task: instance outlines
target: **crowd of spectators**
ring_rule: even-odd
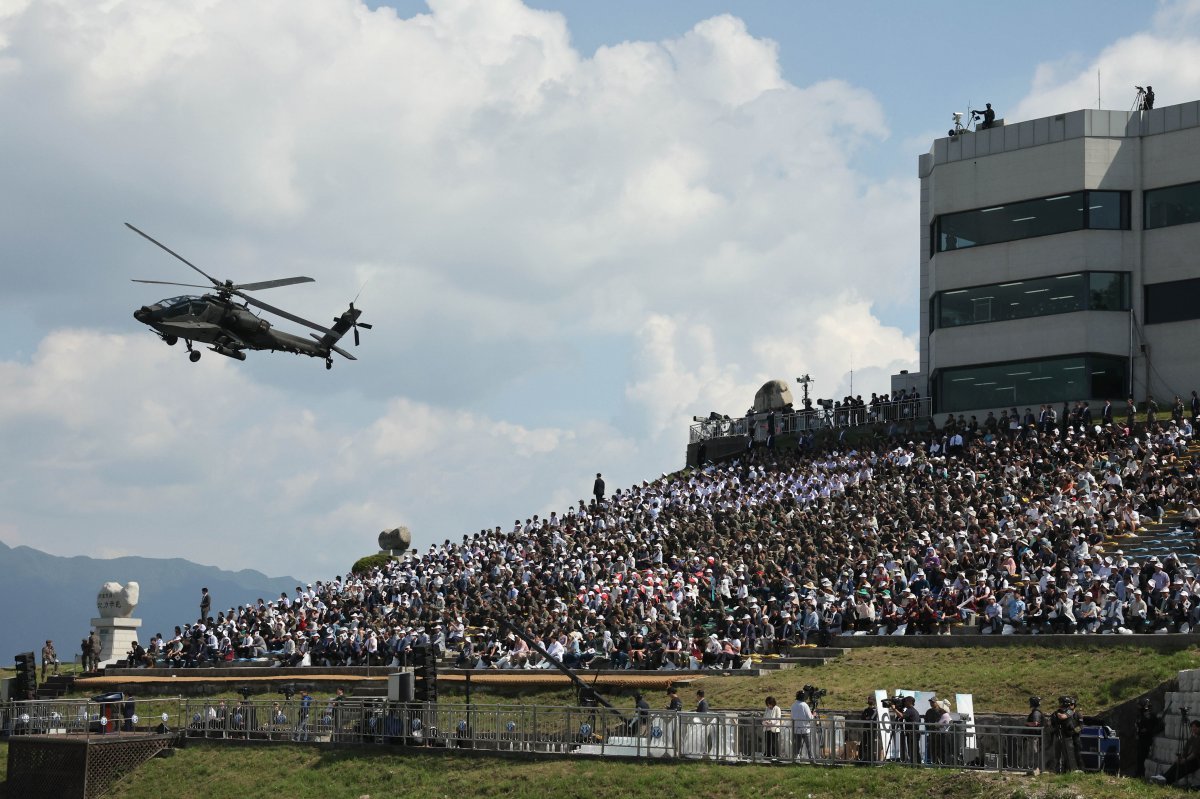
[[[954,625],[973,625],[987,632],[1136,633],[1188,631],[1200,623],[1197,577],[1176,558],[1127,557],[1143,525],[1170,512],[1186,526],[1200,523],[1196,467],[1187,449],[1191,422],[1171,417],[1131,431],[1117,422],[1054,426],[989,418],[983,424],[953,418],[912,438],[879,435],[861,444],[803,442],[797,450],[752,449],[738,458],[646,482],[557,511],[411,552],[369,573],[296,587],[294,595],[228,608],[151,642],[147,656],[184,666],[220,660],[269,657],[286,664],[378,665],[411,663],[415,646],[433,645],[468,668],[532,668],[546,664],[520,637],[502,632],[498,618],[518,620],[531,637],[570,666],[650,669],[738,667],[751,658],[851,634],[946,635]]]

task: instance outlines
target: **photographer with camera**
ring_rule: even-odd
[[[1055,773],[1067,773],[1081,770],[1078,756],[1079,736],[1082,730],[1082,719],[1075,709],[1074,700],[1068,696],[1061,696],[1059,700],[1059,706],[1051,716],[1049,723],[1052,740]]]
[[[915,706],[915,697],[911,695],[905,695],[902,701],[901,719],[900,758],[901,762],[919,764],[920,760],[919,751],[919,733],[921,725],[921,715]]]
[[[1152,86],[1148,85],[1144,88],[1140,86],[1134,86],[1137,90],[1139,99],[1139,110],[1147,111],[1153,109],[1155,100],[1155,95]]]
[[[792,723],[793,743],[793,759],[799,759],[802,749],[806,752],[809,762],[813,762],[815,758],[812,741],[812,737],[814,718],[813,708],[817,703],[817,696],[825,694],[824,690],[818,691],[814,686],[806,685],[796,693],[794,702],[790,709]]]
[[[982,122],[978,124],[977,128],[981,130],[993,128],[995,120],[995,113],[990,103],[986,103],[984,111],[972,110],[971,113],[973,118],[976,119],[982,118]]]
[[[1188,775],[1200,768],[1200,720],[1192,720],[1189,725],[1190,736],[1182,752],[1178,755],[1174,764],[1162,775],[1157,775],[1151,778],[1153,782],[1164,784],[1173,784],[1178,779]]]

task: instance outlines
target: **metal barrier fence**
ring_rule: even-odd
[[[811,723],[794,725],[788,715],[772,720],[755,711],[722,711],[703,714],[661,711],[615,713],[602,708],[525,705],[476,705],[345,700],[293,701],[200,702],[184,699],[183,713],[188,738],[364,744],[451,748],[480,751],[553,753],[605,757],[692,759],[736,763],[810,762],[816,764],[904,764],[916,767],[944,767],[1021,771],[1051,769],[1072,743],[1057,741],[1044,731],[1031,730],[1020,724],[987,724],[959,720],[943,727],[862,721],[837,712],[821,712]]]
[[[930,417],[932,410],[930,397],[872,406],[836,408],[820,407],[788,413],[763,413],[735,419],[706,419],[695,422],[690,429],[689,443],[729,437],[752,437],[760,441],[771,435],[813,432],[828,429],[844,429],[876,424],[907,423]]]
[[[89,737],[138,733],[163,733],[174,732],[184,727],[185,719],[182,701],[178,698],[156,699],[141,699],[123,696],[109,701],[94,701],[87,699],[65,699],[14,701],[0,706],[0,735],[7,736],[31,735],[65,735]]]

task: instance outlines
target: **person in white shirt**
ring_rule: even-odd
[[[809,706],[804,699],[804,691],[798,691],[790,711],[792,724],[793,744],[793,759],[799,759],[802,748],[807,754],[807,758],[811,763],[815,758],[811,737],[814,716]]]
[[[782,712],[773,696],[768,696],[765,701],[766,708],[763,717],[764,747],[764,756],[769,759],[777,759],[779,755],[779,741],[782,725]]]

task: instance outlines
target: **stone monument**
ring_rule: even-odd
[[[403,526],[382,531],[377,539],[381,552],[394,556],[401,555],[410,548],[412,539],[410,528]]]
[[[137,582],[130,582],[123,586],[117,582],[110,581],[103,584],[97,596],[97,607],[100,617],[90,619],[99,636],[101,644],[99,666],[109,665],[125,657],[133,641],[137,639],[137,630],[142,624],[142,620],[131,617],[139,599],[140,588]]]
[[[753,405],[754,413],[761,413],[784,410],[793,404],[790,388],[784,380],[773,380],[767,382],[756,392]]]

